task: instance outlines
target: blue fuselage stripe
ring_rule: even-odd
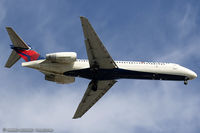
[[[31,57],[30,56],[20,52],[17,50],[15,50],[16,52],[27,57],[29,62],[30,60],[31,62]]]

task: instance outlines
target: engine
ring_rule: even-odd
[[[75,52],[56,52],[58,53],[54,53],[46,54],[46,59],[54,63],[71,63],[75,61],[76,61],[77,55]]]
[[[62,75],[55,75],[51,74],[49,75],[45,75],[45,80],[46,80],[58,83],[59,84],[67,84],[75,82],[75,78],[73,77],[66,76]]]

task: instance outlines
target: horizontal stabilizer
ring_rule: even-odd
[[[5,65],[5,67],[9,68],[13,66],[21,57],[17,54],[15,50],[13,50],[8,59]]]
[[[25,49],[29,49],[30,47],[19,37],[11,27],[6,27],[6,29],[12,42],[14,46],[15,47],[24,48]]]

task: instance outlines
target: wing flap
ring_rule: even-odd
[[[96,81],[97,82],[95,83],[95,81],[92,81],[90,82],[86,91],[76,111],[73,118],[74,119],[82,117],[100,98],[114,85],[117,81],[113,80],[103,80],[99,81]],[[96,85],[97,89],[96,87],[97,90],[95,91],[93,90],[94,84],[97,84]]]

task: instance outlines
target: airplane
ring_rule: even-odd
[[[11,27],[5,27],[11,40],[13,45],[11,47],[12,51],[4,67],[10,68],[22,57],[26,62],[22,62],[22,66],[32,68],[38,70],[44,74],[46,80],[62,84],[67,84],[75,82],[75,78],[78,77],[85,78],[91,80],[81,101],[72,119],[81,118],[106,92],[120,79],[137,79],[160,80],[185,81],[184,84],[187,85],[188,81],[196,78],[197,74],[191,70],[187,68],[180,65],[174,63],[152,62],[126,61],[114,61],[106,49],[93,28],[87,18],[81,16],[80,18],[83,30],[84,37],[88,60],[82,59],[77,59],[77,54],[74,52],[62,52],[52,53],[46,54],[46,57],[42,57],[40,54],[35,51],[21,39]]]

